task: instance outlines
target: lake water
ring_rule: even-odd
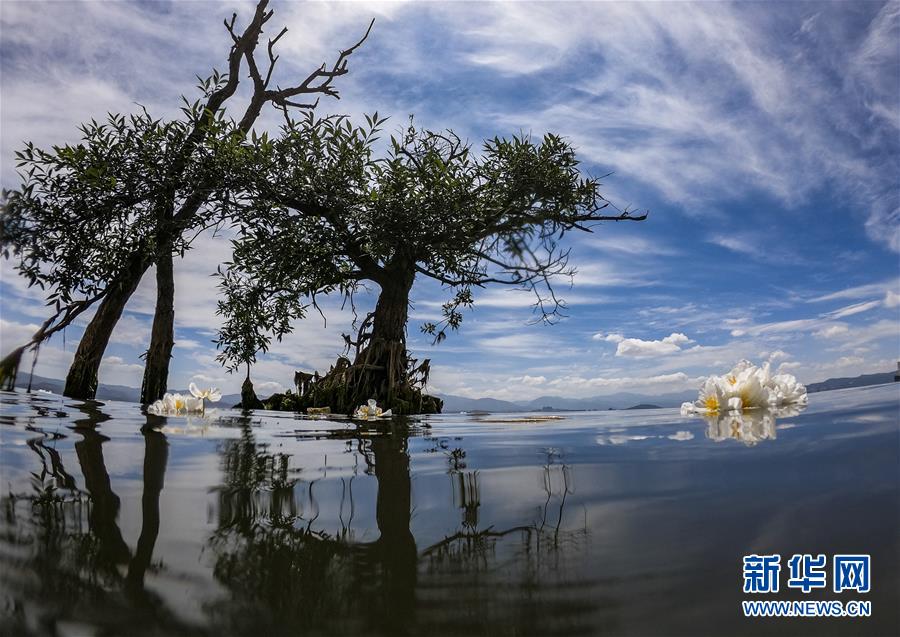
[[[132,403],[81,403],[47,394],[2,393],[0,419],[0,528],[0,632],[12,635],[358,635],[615,635],[900,634],[900,385],[887,385],[812,394],[809,409],[798,415],[740,426],[681,417],[675,409],[562,414],[559,420],[523,421],[523,414],[482,416],[444,415],[358,427],[346,421],[308,420],[284,413],[223,411],[205,419],[145,417]],[[787,590],[787,557],[795,553],[848,553],[868,553],[873,561],[870,593]],[[872,601],[871,618],[747,619],[740,608],[742,599],[862,599]],[[766,596],[742,593],[742,556],[753,553],[783,555],[781,593]]]

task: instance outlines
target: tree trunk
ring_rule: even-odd
[[[413,372],[406,346],[406,327],[408,316],[409,296],[415,276],[415,270],[397,265],[385,269],[385,274],[377,282],[381,289],[372,318],[371,335],[360,334],[361,347],[353,363],[342,356],[326,375],[310,383],[308,393],[297,397],[296,408],[301,410],[310,407],[330,407],[333,412],[352,414],[356,408],[374,398],[382,409],[391,409],[394,414],[439,413],[443,404],[439,399],[425,395],[422,391],[424,377],[422,370],[427,367],[427,361]],[[269,400],[267,404],[276,409]]]
[[[405,271],[401,270],[392,272],[386,279],[379,283],[381,290],[377,301],[373,319],[372,336],[372,341],[377,340],[400,343],[405,347],[406,339],[406,326],[408,315],[409,296],[414,279],[414,271]]]
[[[96,313],[86,328],[77,348],[74,359],[67,376],[64,391],[64,396],[80,399],[91,399],[95,397],[98,381],[98,370],[113,330],[118,321],[127,302],[136,289],[143,275],[152,261],[140,252],[135,252],[119,279],[110,283],[110,290],[103,299]]]
[[[248,374],[242,385],[241,392],[241,402],[239,407],[245,410],[256,409],[260,409],[264,407],[256,394],[251,380]]]
[[[157,298],[150,343],[147,353],[141,395],[141,403],[148,404],[162,397],[166,391],[170,359],[174,343],[174,283],[173,260],[170,246],[162,246],[156,264]]]
[[[354,361],[352,377],[349,384],[351,408],[364,403],[369,399],[373,398],[386,408],[392,406],[393,400],[407,382],[408,355],[406,349],[406,325],[408,317],[409,296],[414,278],[414,271],[394,270],[390,276],[379,283],[381,290],[377,301],[372,323],[372,332],[370,340]]]

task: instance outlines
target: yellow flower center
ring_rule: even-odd
[[[727,377],[729,384],[734,385],[736,384],[737,380],[735,376],[732,375]]]
[[[175,404],[176,410],[184,409],[185,403],[183,399],[177,399],[175,400]]]
[[[704,400],[704,405],[707,410],[711,412],[715,412],[719,410],[719,404],[718,400],[716,396],[709,396]]]

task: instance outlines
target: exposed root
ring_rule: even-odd
[[[410,359],[404,343],[373,339],[358,354],[354,363],[344,356],[340,357],[323,377],[303,375],[304,382],[297,393],[276,394],[266,401],[267,408],[273,409],[305,411],[309,407],[330,407],[334,413],[352,414],[357,407],[373,397],[383,409],[391,409],[394,414],[409,414],[440,413],[442,400],[423,393],[430,370],[430,361],[426,359],[420,364],[414,359]]]
[[[256,394],[252,383],[249,377],[243,381],[241,392],[241,403],[235,407],[239,408],[246,409],[259,409],[264,407],[263,403],[258,398]]]

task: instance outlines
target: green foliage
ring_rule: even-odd
[[[221,281],[219,285],[223,297],[218,301],[218,312],[229,318],[220,329],[217,342],[222,351],[217,358],[232,372],[242,365],[255,363],[257,353],[267,351],[271,343],[271,334],[283,334],[289,331],[292,320],[304,317],[307,304],[289,302],[284,295],[266,294],[263,289],[246,281],[246,276],[234,269],[224,269],[220,266],[218,270]]]
[[[488,139],[477,154],[453,132],[433,132],[410,125],[389,139],[386,156],[377,156],[376,145],[384,119],[375,114],[358,127],[345,117],[316,118],[312,114],[287,124],[279,137],[244,154],[249,165],[240,171],[244,178],[239,237],[234,243],[234,259],[220,275],[225,301],[218,307],[226,322],[220,334],[221,358],[232,366],[254,360],[254,354],[270,344],[262,331],[281,338],[317,295],[339,292],[351,300],[361,281],[373,281],[382,288],[421,275],[442,283],[450,294],[440,320],[428,322],[421,329],[439,341],[463,322],[462,310],[473,305],[473,288],[493,284],[511,285],[533,291],[542,318],[549,321],[564,306],[551,287],[553,277],[575,273],[568,265],[568,251],[560,248],[559,241],[570,229],[589,230],[591,223],[612,218],[600,214],[608,204],[600,194],[598,181],[580,175],[574,150],[567,141],[550,133],[538,141],[526,136]],[[250,302],[252,317],[241,306]]]
[[[228,176],[240,158],[241,146],[233,133],[233,124],[225,120],[221,111],[215,114],[203,111],[199,101],[183,107],[184,118],[171,121],[155,120],[145,109],[129,116],[110,114],[103,124],[93,120],[81,126],[79,143],[42,149],[29,142],[15,156],[22,184],[17,189],[4,191],[0,239],[3,257],[16,259],[16,269],[30,283],[46,291],[48,304],[57,310],[80,297],[91,298],[103,293],[107,284],[126,268],[126,263],[137,254],[155,254],[162,236],[168,236],[174,253],[183,255],[194,235],[181,232],[206,227],[220,212],[229,210]],[[197,215],[176,226],[165,228],[181,204],[196,193],[200,185],[209,202]],[[216,73],[200,86],[205,93],[221,86],[224,79]],[[206,140],[198,140],[198,125],[202,128]]]

